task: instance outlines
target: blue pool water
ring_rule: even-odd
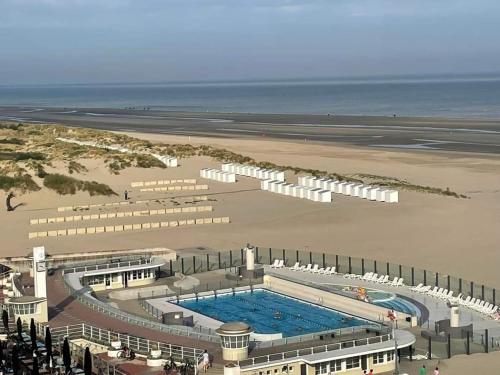
[[[412,315],[420,316],[420,310],[410,303],[401,298],[396,298],[386,301],[374,301],[373,304],[380,306],[390,309]]]
[[[205,298],[180,300],[179,305],[199,313],[223,322],[234,321],[243,321],[250,325],[255,332],[265,334],[282,333],[283,337],[287,337],[328,330],[372,324],[371,322],[342,313],[332,309],[322,307],[266,290],[255,290],[252,292],[239,292],[234,295],[230,294],[220,295],[216,298],[210,296]]]

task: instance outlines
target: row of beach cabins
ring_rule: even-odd
[[[298,184],[286,183],[284,171],[274,170],[239,164],[225,163],[221,165],[221,170],[208,168],[200,169],[200,175],[202,178],[211,179],[219,182],[230,183],[236,182],[236,175],[244,176],[254,178],[261,180],[261,190],[267,191],[288,196],[311,200],[317,202],[328,203],[332,202],[332,193],[361,198],[373,201],[392,203],[397,203],[399,199],[398,191],[375,186],[371,186],[353,182],[335,180],[310,176],[302,176],[298,178]]]
[[[373,201],[392,203],[397,203],[399,199],[398,191],[386,189],[380,187],[376,187],[345,181],[341,181],[324,178],[320,178],[311,176],[303,176],[298,178],[298,184],[302,186],[313,188],[318,188],[329,191],[333,193],[366,199]]]

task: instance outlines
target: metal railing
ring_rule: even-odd
[[[393,333],[389,333],[383,335],[349,340],[336,343],[328,344],[301,349],[294,350],[272,354],[255,357],[239,361],[238,364],[242,367],[268,363],[274,361],[289,360],[287,359],[320,353],[329,352],[344,349],[357,347],[380,343],[394,339],[393,338]]]
[[[125,345],[136,352],[145,356],[149,355],[151,350],[161,350],[164,358],[188,359],[194,361],[199,355],[203,353],[203,349],[194,348],[151,340],[123,333],[108,330],[90,325],[85,323],[80,324],[50,328],[54,342],[62,343],[65,337],[69,339],[85,339],[94,343],[109,346],[115,341],[120,341],[122,346]],[[36,326],[38,335],[44,338],[46,325],[38,323]]]
[[[68,283],[66,282],[66,278],[64,278],[64,283],[70,294],[81,303],[98,312],[103,313],[113,318],[121,320],[130,324],[173,335],[181,336],[210,342],[220,342],[220,338],[216,334],[211,335],[203,332],[197,332],[190,327],[182,326],[170,326],[150,320],[125,312],[106,303],[93,298],[90,294],[90,288],[86,287],[76,290]]]
[[[104,263],[100,264],[96,264],[77,266],[70,268],[65,268],[62,275],[71,273],[92,271],[99,270],[115,269],[116,268],[138,266],[143,265],[154,264],[157,260],[154,258],[142,258],[140,259],[127,261],[111,262]],[[165,262],[158,262],[158,265],[160,265]]]

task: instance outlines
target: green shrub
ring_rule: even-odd
[[[12,177],[5,175],[0,175],[0,189],[5,190],[3,191],[8,191],[12,189],[18,189],[24,191],[36,191],[41,189],[32,179],[30,175],[26,174],[25,175]]]
[[[91,196],[100,195],[106,196],[117,195],[108,185],[103,184],[93,181],[84,181],[63,175],[59,174],[47,174],[44,178],[44,186],[62,195],[74,194],[78,191],[87,191]]]

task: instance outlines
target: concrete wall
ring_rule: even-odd
[[[344,312],[353,315],[370,320],[377,321],[384,319],[386,320],[387,308],[378,307],[378,306],[360,301],[347,297],[342,296],[332,293],[278,278],[270,275],[265,275],[263,281],[265,287],[271,290],[301,299],[305,301],[317,304]],[[398,317],[398,323],[404,326],[410,325],[404,320],[408,315],[399,312]]]

